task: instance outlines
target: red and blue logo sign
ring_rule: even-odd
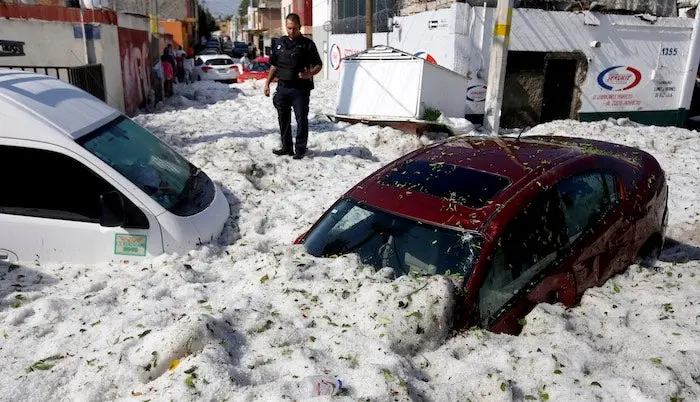
[[[430,63],[434,64],[438,64],[437,63],[434,57],[426,51],[422,51],[422,50],[415,53],[414,56],[418,57],[423,58]]]
[[[468,87],[467,92],[466,99],[471,102],[481,102],[485,101],[486,97],[487,87],[484,85],[475,85]]]
[[[341,51],[340,47],[336,44],[333,44],[330,49],[329,55],[330,63],[331,67],[335,70],[338,70],[340,67],[342,55],[341,56]]]
[[[635,87],[640,83],[642,76],[641,72],[639,70],[629,66],[614,66],[605,69],[599,74],[597,79],[598,85],[604,89],[612,91],[624,91]]]

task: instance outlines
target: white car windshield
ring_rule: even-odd
[[[124,116],[120,116],[115,120],[76,141],[81,145],[117,171],[141,189],[161,206],[178,215],[187,216],[199,212],[208,206],[213,199],[215,189],[210,179],[198,169],[144,128]]]

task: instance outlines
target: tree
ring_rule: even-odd
[[[209,37],[212,32],[218,30],[215,18],[214,18],[207,8],[202,7],[202,5],[198,5],[198,32],[200,37]]]
[[[244,17],[247,15],[248,8],[250,4],[250,1],[248,0],[241,0],[240,4],[239,5],[238,12],[239,16]]]

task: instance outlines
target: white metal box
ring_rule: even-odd
[[[391,47],[377,46],[341,60],[340,85],[336,112],[337,116],[347,116],[377,120],[398,120],[415,119],[422,120],[425,112],[429,108],[438,110],[447,117],[463,118],[466,111],[467,78],[451,70]]]

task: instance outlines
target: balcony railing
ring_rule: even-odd
[[[259,0],[257,9],[280,9],[281,7],[281,0]]]

